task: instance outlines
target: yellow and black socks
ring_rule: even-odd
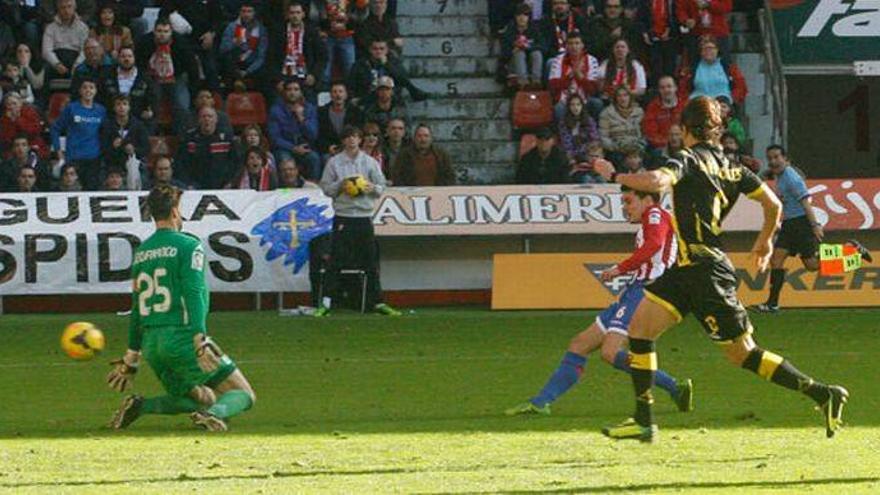
[[[791,363],[775,353],[758,348],[754,348],[742,363],[742,367],[751,371],[766,379],[786,388],[804,393],[820,405],[826,402],[829,397],[829,391],[827,385],[817,381],[799,371]]]
[[[642,426],[650,426],[653,422],[652,408],[653,400],[652,390],[654,383],[655,375],[658,365],[654,341],[648,340],[631,338],[629,343],[630,349],[630,362],[631,374],[636,400],[636,406],[634,418],[637,423]]]

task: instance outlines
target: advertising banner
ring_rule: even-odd
[[[874,1],[857,0],[769,0],[773,13],[773,21],[782,56],[783,64],[787,66],[798,65],[820,66],[825,65],[850,65],[855,61],[878,60],[877,43],[880,38],[880,4]]]
[[[144,207],[145,193],[49,193],[45,194],[0,195],[0,295],[39,294],[126,293],[132,288],[129,276],[133,250],[155,230],[154,223]],[[269,194],[250,191],[190,191],[183,195],[181,205],[186,230],[202,239],[206,254],[206,271],[210,288],[215,291],[308,291],[308,243],[313,238],[330,231],[332,223],[331,201],[316,189],[293,192],[280,191]]]
[[[591,253],[587,254],[502,254],[494,255],[492,294],[492,309],[603,309],[613,302],[629,283],[630,277],[621,276],[604,283],[599,277],[602,271],[624,259],[628,255],[621,253]],[[790,257],[787,264],[788,270],[780,301],[782,307],[853,307],[880,306],[880,267],[867,265],[854,272],[838,276],[821,277],[805,270],[798,260]],[[757,274],[748,253],[734,253],[730,256],[735,266],[740,282],[738,292],[740,299],[747,305],[765,302],[769,288],[769,273]]]
[[[146,192],[0,194],[0,295],[24,294],[127,293],[132,251],[154,230],[153,221],[143,209]],[[200,237],[205,245],[210,286],[215,292],[308,291],[308,242],[332,228],[332,202],[316,188],[267,192],[241,191],[188,191],[183,195],[182,208],[186,230]],[[378,236],[463,236],[633,233],[637,227],[625,221],[618,185],[585,186],[561,185],[413,188],[392,188],[378,201],[373,220]],[[880,229],[880,179],[808,181],[816,215],[826,230]],[[758,231],[762,217],[758,203],[741,198],[723,225],[727,231]]]

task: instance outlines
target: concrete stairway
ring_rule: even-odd
[[[433,129],[436,142],[450,153],[456,167],[460,184],[510,183],[513,178],[516,146],[513,142],[510,121],[510,100],[502,95],[503,87],[494,81],[494,74],[497,63],[488,34],[487,0],[407,0],[398,3],[398,21],[405,40],[404,63],[418,87],[432,93],[432,98],[425,102],[408,104],[413,123],[426,123]]]
[[[747,131],[750,141],[745,150],[763,161],[766,147],[771,144],[773,132],[773,110],[772,93],[769,88],[769,78],[767,72],[769,65],[766,61],[763,53],[761,36],[756,13],[732,12],[730,19],[732,34],[733,62],[737,64],[746,79],[748,93],[744,107],[739,109],[739,114]]]

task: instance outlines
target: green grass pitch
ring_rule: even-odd
[[[730,366],[692,320],[668,332],[659,344],[660,365],[677,376],[695,378],[697,411],[682,415],[660,390],[656,407],[661,436],[657,445],[609,441],[598,432],[602,426],[619,421],[632,411],[630,378],[592,357],[580,384],[554,405],[552,417],[506,418],[501,411],[533,394],[556,366],[571,336],[591,321],[593,312],[493,312],[475,309],[437,309],[394,318],[340,312],[325,320],[277,317],[274,313],[215,313],[210,316],[211,331],[249,377],[258,395],[256,407],[233,421],[228,434],[208,434],[192,429],[186,417],[145,417],[123,432],[108,431],[104,426],[121,399],[103,384],[108,360],[123,352],[127,320],[113,315],[0,316],[0,492],[21,493],[573,493],[880,493],[880,396],[877,392],[880,313],[876,310],[803,310],[755,318],[758,341],[818,378],[847,385],[852,397],[845,416],[847,427],[832,440],[826,440],[820,416],[807,399]],[[94,322],[106,331],[109,352],[92,362],[72,362],[60,353],[57,340],[64,325],[79,318]],[[135,390],[149,395],[160,391],[149,370],[139,374]]]

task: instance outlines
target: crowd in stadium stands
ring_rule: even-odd
[[[592,171],[592,162],[600,157],[611,161],[621,173],[657,166],[681,145],[681,128],[677,125],[684,105],[691,98],[705,94],[717,98],[725,112],[726,131],[734,139],[737,150],[748,146],[748,137],[735,112],[744,104],[747,91],[744,77],[731,58],[729,17],[734,0],[527,0],[507,2],[490,1],[490,24],[499,34],[507,85],[512,91],[551,92],[555,120],[535,134],[534,150],[522,145],[516,178],[517,183],[602,182]],[[518,129],[525,134],[536,129]]]
[[[430,97],[412,82],[402,62],[404,41],[398,28],[393,0],[47,0],[0,0],[0,45],[2,113],[0,120],[0,192],[142,189],[157,183],[173,183],[185,188],[220,188],[268,190],[278,187],[306,187],[320,180],[327,161],[341,150],[340,132],[349,125],[362,129],[362,151],[377,161],[391,185],[451,185],[457,180],[448,152],[433,142],[432,128],[411,122],[406,103]],[[535,148],[522,156],[516,176],[519,183],[600,182],[589,165],[600,156],[611,160],[621,171],[649,167],[680,146],[679,114],[688,98],[704,94],[717,97],[726,110],[727,130],[738,150],[747,146],[748,136],[735,114],[747,95],[744,78],[730,58],[730,0],[489,0],[490,23],[500,45],[508,86],[515,91],[550,91],[553,108],[553,124],[537,132]],[[143,14],[146,7],[159,9],[154,23]],[[329,93],[329,103],[317,106],[321,93]]]

